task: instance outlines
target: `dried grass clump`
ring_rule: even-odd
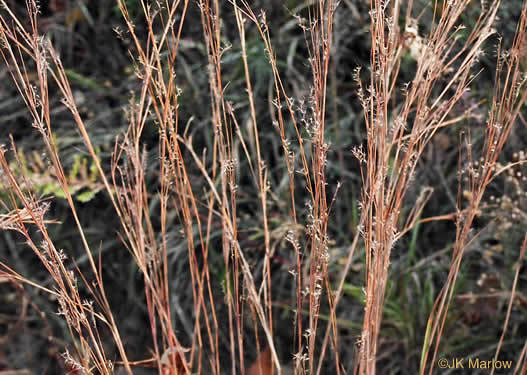
[[[4,146],[0,151],[1,183],[8,199],[1,202],[6,212],[0,216],[0,229],[19,231],[54,281],[53,288],[43,290],[54,295],[75,344],[63,357],[71,370],[89,374],[114,374],[116,365],[108,356],[99,330],[108,331],[120,357],[116,363],[131,375],[133,366],[148,363],[161,374],[286,373],[290,364],[295,374],[323,374],[327,365],[337,374],[351,373],[339,352],[338,308],[355,252],[362,238],[365,251],[365,305],[355,371],[362,375],[375,375],[390,262],[395,244],[418,224],[434,189],[424,186],[414,202],[408,200],[424,151],[437,133],[473,118],[473,108],[458,114],[457,108],[479,73],[473,71],[483,53],[483,46],[493,34],[500,1],[494,1],[484,9],[472,30],[464,33],[459,21],[469,2],[462,0],[435,2],[432,26],[427,35],[421,35],[411,2],[372,0],[370,69],[366,78],[359,68],[354,72],[365,123],[365,145],[354,149],[362,179],[359,226],[349,248],[344,268],[338,278],[330,274],[330,221],[340,184],[330,194],[326,169],[331,146],[327,140],[328,92],[333,29],[338,2],[334,0],[317,0],[307,7],[307,18],[296,16],[305,36],[311,78],[308,98],[292,98],[279,65],[265,13],[256,14],[246,0],[234,0],[228,4],[237,25],[249,121],[243,129],[234,103],[229,102],[222,58],[228,49],[222,38],[222,7],[219,0],[198,1],[207,59],[211,122],[209,150],[197,145],[192,136],[190,119],[183,127],[180,111],[180,94],[176,73],[180,43],[190,2],[185,0],[150,3],[141,0],[146,36],[140,37],[125,0],[116,0],[133,46],[131,54],[140,84],[127,110],[128,129],[116,142],[109,167],[102,165],[76,103],[62,62],[48,39],[39,34],[37,2],[26,0],[30,24],[27,28],[2,0],[4,11],[0,15],[0,53],[42,139],[56,180],[65,196],[91,269],[84,273],[68,265],[68,250],[57,249],[47,227],[56,222],[46,218],[48,208],[22,166],[15,173]],[[56,84],[87,150],[120,223],[120,235],[142,275],[153,349],[149,359],[130,360],[102,278],[104,259],[94,259],[79,217],[70,180],[66,174],[54,138],[49,86]],[[514,170],[523,163],[523,156],[506,168],[498,160],[527,96],[524,86],[526,78],[520,67],[527,35],[527,8],[525,4],[511,50],[498,49],[498,66],[483,146],[473,147],[471,133],[461,135],[460,158],[466,158],[465,181],[460,177],[457,212],[451,215],[456,224],[456,236],[448,278],[435,303],[425,335],[420,371],[432,373],[464,252],[473,239],[472,229],[475,217],[479,215],[488,185],[504,171],[518,190],[524,177]],[[275,253],[270,207],[276,195],[262,142],[264,133],[274,131],[281,147],[287,188],[286,197],[279,196],[291,220],[280,233],[295,259],[288,282],[293,292],[292,358],[282,358],[277,342],[284,333],[277,329],[275,286],[272,264]],[[169,263],[169,210],[176,210],[187,252],[193,315],[190,330],[176,332],[170,288],[174,275]],[[240,165],[247,167],[258,205],[254,213],[261,229],[263,250],[258,266],[253,266],[241,241]],[[270,118],[257,113],[245,32],[251,28],[260,36],[271,69]],[[152,195],[147,178],[152,159],[148,157],[144,137],[145,129],[154,123],[158,133],[158,191]],[[212,252],[220,254],[225,271],[222,300],[210,268]],[[404,56],[410,54],[416,61],[416,69],[409,83],[402,83],[399,74]],[[3,272],[14,280],[32,283],[1,262]],[[300,214],[298,196],[306,198],[307,215]],[[32,78],[26,60],[33,61],[37,81]],[[219,242],[211,233],[214,226],[222,228]],[[245,363],[254,350],[258,354],[256,364]],[[90,298],[80,297],[79,279]],[[17,164],[21,166],[13,141],[11,148]],[[519,266],[510,299],[512,304],[518,278]],[[332,347],[332,360],[326,360],[328,344]],[[527,245],[525,241],[517,261],[519,265]],[[195,185],[190,170],[201,183]],[[327,324],[320,319],[324,312]]]

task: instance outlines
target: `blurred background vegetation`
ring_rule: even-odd
[[[103,165],[108,165],[116,137],[127,128],[126,108],[140,84],[128,51],[132,45],[115,1],[41,0],[40,29],[59,51],[77,102]],[[443,337],[442,350],[453,358],[474,355],[491,359],[501,334],[508,295],[512,284],[513,270],[527,221],[527,170],[521,165],[494,181],[476,225],[481,234],[474,239],[462,265],[455,300]],[[329,85],[326,139],[331,143],[327,168],[330,197],[341,182],[330,221],[330,274],[338,276],[358,224],[361,176],[351,148],[364,142],[363,117],[352,74],[356,66],[367,67],[370,59],[369,0],[342,0],[335,16],[333,53]],[[105,260],[104,277],[110,300],[132,358],[147,358],[151,344],[142,278],[118,235],[120,224],[100,183],[69,113],[61,106],[57,88],[50,88],[52,102],[57,104],[53,115],[56,140],[91,248]],[[428,316],[448,271],[455,234],[455,222],[446,220],[419,224],[392,252],[391,274],[380,341],[379,374],[417,373]],[[31,287],[22,290],[0,279],[0,369],[26,369],[32,374],[53,374],[65,372],[60,355],[68,345],[69,333],[57,310],[57,301]],[[261,134],[273,192],[269,210],[273,246],[276,250],[273,267],[277,333],[291,326],[294,292],[290,290],[288,271],[295,262],[284,240],[291,223],[287,203],[288,185],[280,141],[271,119],[272,75],[260,36],[250,28],[246,39],[258,115],[269,120]],[[9,67],[0,64],[0,143],[9,144],[12,135],[26,171],[41,194],[52,199],[50,215],[62,223],[48,227],[57,245],[82,269],[87,266],[69,209],[54,179],[38,131],[33,128],[23,101],[9,77]],[[206,50],[196,2],[190,4],[177,61],[180,123],[187,125],[198,149],[211,149],[212,132]],[[482,139],[487,106],[482,106],[481,115],[438,134],[421,161],[409,199],[416,199],[423,186],[432,186],[435,190],[422,217],[446,215],[456,212],[460,131],[470,131],[474,140]],[[292,14],[307,12],[307,3],[299,0],[252,0],[251,6],[266,12],[281,72],[295,101],[308,97],[310,76],[305,38]],[[223,74],[226,98],[232,102],[243,132],[251,131],[239,37],[229,1],[224,1],[223,6]],[[175,330],[192,335],[192,299],[185,239],[180,232],[179,212],[171,210],[169,241],[171,280]],[[340,337],[344,350],[340,353],[347,367],[353,360],[363,315],[364,252],[358,251],[345,286],[345,296],[338,310]],[[259,204],[247,166],[242,160],[237,166],[241,243],[256,268],[263,252],[261,220],[253,215]],[[0,232],[0,258],[20,273],[45,286],[51,282],[38,261],[15,232]],[[504,343],[502,359],[516,359],[527,331],[527,274],[522,272],[509,333]],[[460,103],[467,108],[492,95],[497,37],[488,42],[474,89]],[[523,1],[509,0],[502,3],[497,31],[505,47],[510,46]],[[526,126],[524,122],[515,127],[503,155],[503,164],[524,159],[527,141]],[[221,281],[225,276],[222,253],[210,254],[210,267],[221,302]],[[419,0],[413,9],[420,9],[419,32],[425,34],[434,1]],[[126,1],[140,36],[145,34],[139,0]],[[142,139],[155,156],[158,139],[156,126],[151,122]],[[157,159],[153,156],[149,162],[150,193],[157,194]],[[479,14],[479,3],[474,2],[462,19],[469,30]],[[410,54],[403,60],[401,79],[412,78],[415,60]],[[288,335],[278,342],[284,358],[290,358],[294,351]],[[26,11],[22,1],[6,1],[23,18]],[[196,184],[202,183],[199,171],[189,171]],[[221,241],[220,222],[211,237]]]

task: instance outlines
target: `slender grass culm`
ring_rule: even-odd
[[[433,1],[422,9],[418,1],[370,0],[365,43],[369,51],[369,67],[340,66],[334,62],[342,54],[340,30],[345,7],[359,20],[362,2],[328,0],[284,1],[288,17],[285,26],[246,0],[115,1],[110,10],[118,14],[124,29],[115,28],[130,58],[131,90],[122,118],[126,126],[102,155],[72,79],[88,81],[65,66],[51,37],[41,31],[41,12],[37,1],[26,0],[25,14],[12,2],[0,0],[0,52],[8,75],[45,150],[47,191],[28,164],[25,150],[7,133],[0,149],[0,228],[23,239],[17,246],[31,249],[44,276],[41,280],[15,267],[7,253],[0,258],[0,279],[50,297],[40,317],[54,313],[49,341],[60,342],[62,369],[70,374],[251,375],[332,374],[437,373],[438,359],[458,349],[445,337],[453,314],[460,319],[456,296],[468,255],[486,228],[481,223],[488,192],[501,189],[495,182],[525,161],[508,162],[509,143],[517,123],[525,123],[522,113],[526,99],[527,0],[523,4],[511,46],[496,37],[501,1],[483,1],[478,5],[465,0]],[[129,324],[114,298],[118,285],[103,281],[120,267],[89,238],[92,232],[83,212],[98,200],[111,209],[116,251],[125,247],[133,275],[116,275],[141,292],[125,301],[141,310],[140,324]],[[512,310],[526,307],[520,288],[526,284],[521,269],[527,243],[521,225],[523,244],[514,248],[510,290],[498,305],[500,335],[485,347],[493,347],[488,359],[496,362],[504,353],[518,355],[514,373],[524,374],[527,367],[527,342],[506,341],[508,330],[520,331],[526,324]],[[457,194],[454,213],[432,212],[428,206],[448,183],[420,186],[419,174],[433,168],[431,160],[437,138],[449,144],[455,139]],[[407,310],[404,302],[394,301],[401,266],[393,253],[405,260],[404,279],[427,285],[426,306],[399,343],[388,332],[397,323],[394,305]],[[67,113],[92,167],[69,167],[61,147],[61,129],[55,119]],[[483,73],[477,66],[498,39],[493,91],[488,95],[470,97]],[[425,250],[433,223],[450,220],[453,229],[445,252]],[[335,112],[347,104],[359,131],[348,141],[358,146],[338,151],[347,123]],[[63,247],[56,228],[66,226],[72,224],[81,252]],[[422,280],[414,270],[438,257],[445,268]],[[346,99],[336,79],[348,76],[357,95]],[[74,186],[71,169],[82,169],[86,183],[81,187]],[[81,201],[78,191],[93,185],[100,194]],[[74,17],[88,17],[91,8],[80,1]],[[63,200],[68,213],[56,218],[54,203]],[[202,60],[197,70],[188,57],[193,47]],[[354,209],[351,222],[336,219],[338,212]],[[393,353],[398,365],[388,368],[384,352]],[[280,39],[289,32],[295,35],[294,44]],[[185,80],[186,73],[203,79]],[[75,24],[70,12],[65,22]],[[342,202],[358,201],[352,208]],[[476,120],[484,112],[487,121]]]

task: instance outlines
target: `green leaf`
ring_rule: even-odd
[[[96,193],[96,192],[91,190],[87,190],[87,191],[81,193],[76,196],[76,198],[79,202],[84,203],[88,202],[89,201],[95,197]]]

